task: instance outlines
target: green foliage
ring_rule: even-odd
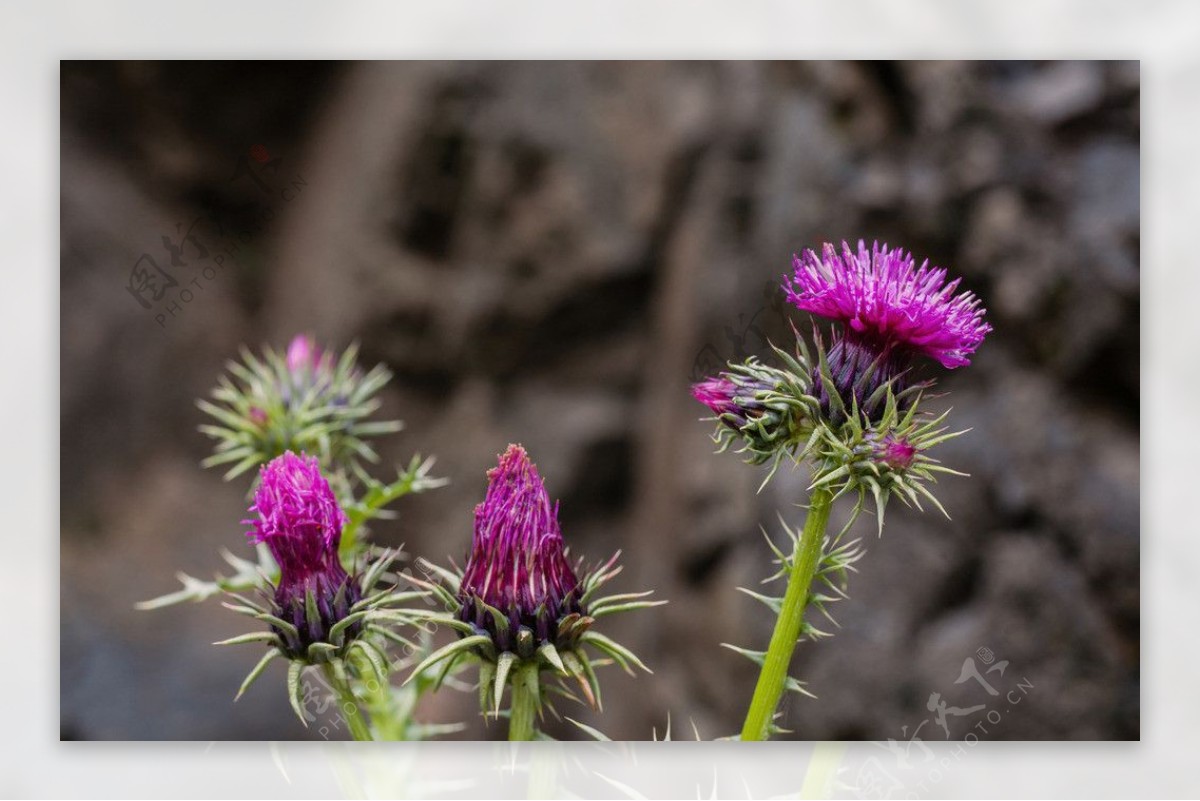
[[[405,684],[418,680],[422,673],[443,665],[448,669],[475,663],[479,670],[478,691],[482,715],[496,719],[512,715],[502,708],[505,689],[516,690],[516,682],[533,682],[535,686],[521,686],[521,692],[533,697],[538,715],[545,711],[562,720],[554,701],[560,697],[602,710],[602,695],[595,668],[614,663],[632,675],[635,669],[652,672],[631,650],[591,628],[597,618],[610,614],[658,606],[666,602],[645,600],[652,592],[617,594],[597,597],[599,590],[622,570],[616,563],[619,553],[605,563],[581,575],[580,600],[586,613],[570,613],[557,620],[557,645],[550,641],[523,643],[518,632],[516,650],[499,651],[491,637],[460,619],[461,604],[456,595],[462,575],[460,570],[448,570],[422,560],[417,564],[430,580],[405,575],[408,580],[441,602],[442,610],[415,610],[411,612],[426,628],[444,626],[456,632],[457,639],[428,654],[414,669]],[[510,624],[505,613],[486,606],[499,630],[507,631]]]
[[[230,465],[224,476],[228,481],[288,451],[318,456],[325,471],[342,472],[358,467],[361,459],[374,464],[379,458],[367,439],[403,429],[401,421],[367,421],[382,403],[376,395],[391,379],[390,371],[380,364],[364,374],[356,362],[358,347],[352,344],[336,360],[328,353],[303,366],[291,370],[285,357],[267,346],[259,358],[243,346],[240,361],[228,361],[227,370],[211,393],[212,401],[198,400],[196,405],[216,422],[199,426],[200,431],[216,441],[213,455],[201,462],[204,467]]]

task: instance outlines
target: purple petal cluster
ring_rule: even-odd
[[[489,484],[484,501],[476,506],[473,543],[459,590],[463,619],[491,635],[499,651],[514,650],[514,640],[522,627],[529,629],[539,641],[553,641],[558,620],[564,615],[581,611],[578,602],[579,580],[568,562],[557,516],[557,503],[553,507],[537,469],[521,445],[510,445],[495,468],[488,471]],[[501,612],[507,619],[507,626],[498,626],[485,605]]]
[[[338,553],[342,529],[347,521],[315,457],[298,456],[289,450],[261,468],[259,485],[250,511],[258,517],[242,521],[253,527],[247,533],[252,542],[266,544],[281,571],[274,598],[277,616],[295,625],[301,634],[298,643],[289,643],[300,652],[313,642],[322,641],[330,626],[347,615],[349,607],[359,599],[358,589],[341,564]],[[309,594],[314,598],[319,620],[310,619],[306,607]]]
[[[306,369],[312,371],[321,359],[321,352],[312,336],[306,335],[296,335],[289,345],[286,355],[286,363],[290,372],[298,372]]]
[[[871,439],[872,455],[875,461],[890,468],[895,471],[902,472],[911,467],[918,452],[918,447],[903,437],[898,437],[891,433]]]
[[[738,391],[736,385],[722,374],[721,376],[711,377],[693,385],[691,391],[694,398],[706,406],[717,416],[738,412],[738,406],[734,399]]]
[[[758,419],[768,412],[766,406],[755,397],[757,392],[775,389],[775,384],[762,381],[751,381],[740,386],[729,378],[728,374],[723,373],[693,385],[691,391],[694,398],[709,408],[722,423],[736,430],[741,429],[750,419]]]
[[[982,320],[985,312],[979,299],[970,291],[956,293],[961,279],[946,282],[946,271],[923,262],[918,268],[911,254],[876,243],[869,251],[861,239],[855,251],[844,241],[840,255],[832,244],[826,243],[820,256],[810,249],[793,258],[794,273],[783,285],[788,298],[798,308],[845,324],[847,337],[870,343],[878,354],[898,349],[922,353],[940,362],[947,369],[969,364],[969,358],[992,328]]]

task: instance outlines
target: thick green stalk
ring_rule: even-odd
[[[817,488],[812,494],[804,528],[792,557],[792,566],[784,599],[741,734],[742,741],[755,741],[768,739],[770,725],[785,688],[791,659],[801,631],[804,613],[810,594],[810,587],[821,555],[822,545],[832,503],[832,493],[824,488]]]
[[[361,686],[365,693],[364,704],[366,708],[366,713],[374,728],[376,736],[382,741],[407,741],[407,728],[411,718],[411,708],[402,703],[387,680],[380,681],[367,660],[359,652],[351,658],[361,678]]]
[[[508,740],[513,741],[528,741],[534,739],[535,719],[538,703],[538,668],[535,662],[531,665],[522,665],[512,677],[509,733]]]
[[[354,740],[359,741],[373,741],[372,735],[347,680],[342,680],[328,664],[325,664],[325,673],[337,695],[337,705],[338,711],[345,720]]]

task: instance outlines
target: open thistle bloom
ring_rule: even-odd
[[[430,617],[453,626],[461,638],[426,658],[413,675],[445,659],[450,664],[470,652],[481,661],[481,703],[486,713],[490,702],[498,710],[506,682],[511,678],[514,691],[514,713],[519,706],[518,697],[532,691],[539,709],[541,695],[538,688],[543,670],[576,680],[586,700],[597,706],[600,697],[592,662],[584,646],[590,646],[611,657],[630,673],[630,665],[647,669],[631,651],[591,629],[596,619],[607,614],[656,605],[660,602],[638,600],[651,593],[635,593],[596,598],[596,591],[619,572],[616,556],[593,570],[569,561],[557,517],[558,505],[552,503],[537,469],[521,445],[510,445],[495,468],[489,469],[486,498],[476,507],[474,534],[466,566],[460,574],[427,565],[443,579],[440,585],[409,579],[433,591],[446,603],[448,613]]]
[[[918,268],[911,254],[877,243],[869,250],[861,239],[855,251],[844,241],[840,255],[832,244],[825,244],[820,256],[810,249],[793,258],[793,275],[783,285],[789,301],[799,308],[843,325],[824,358],[828,376],[839,397],[832,400],[823,380],[816,378],[824,410],[837,418],[838,399],[846,409],[855,406],[872,418],[881,400],[876,391],[889,384],[896,393],[902,392],[914,356],[924,355],[951,369],[969,364],[969,358],[992,328],[982,320],[985,312],[979,299],[969,291],[957,292],[960,278],[946,282],[946,271],[923,262]]]
[[[211,394],[214,402],[199,400],[197,405],[217,422],[199,427],[202,432],[217,441],[213,454],[202,463],[204,467],[232,464],[225,476],[228,480],[248,471],[289,450],[317,454],[325,468],[355,468],[359,459],[376,462],[377,454],[365,441],[370,437],[401,430],[400,421],[367,421],[381,404],[376,395],[392,376],[382,364],[365,373],[356,365],[357,347],[353,345],[340,355],[319,348],[311,336],[296,335],[282,356],[268,347],[259,358],[243,348],[242,363],[230,362],[227,367],[232,377],[224,375]]]

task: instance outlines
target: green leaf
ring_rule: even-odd
[[[380,684],[386,684],[388,673],[388,658],[375,645],[364,638],[360,638],[353,643],[351,647],[356,647],[366,658]]]
[[[337,655],[339,648],[329,643],[323,642],[314,642],[309,645],[306,652],[310,662],[324,662],[329,661]]]
[[[439,649],[428,656],[415,668],[404,683],[406,685],[427,668],[453,655],[491,642],[490,637],[483,635],[474,635],[451,643]]]
[[[234,700],[236,702],[244,693],[259,677],[263,672],[269,663],[275,658],[283,656],[282,652],[276,649],[270,649],[251,670],[240,686]]]
[[[628,674],[634,675],[629,662],[648,673],[653,673],[633,652],[605,636],[594,631],[586,631],[581,638],[581,642],[589,643],[613,657]]]
[[[611,739],[598,730],[567,716],[565,719],[596,740],[606,742],[611,742]]]
[[[560,672],[566,674],[566,669],[555,647],[552,643],[547,641],[540,646],[537,651],[538,655]]]
[[[277,634],[272,631],[260,631],[245,634],[213,643],[215,645],[227,645],[268,642],[278,645],[281,644]]]
[[[504,690],[510,670],[516,660],[516,656],[512,652],[506,651],[500,654],[498,659],[496,665],[493,693],[494,709],[498,716]]]
[[[292,660],[289,665],[287,677],[287,689],[291,706],[306,729],[308,725],[302,707],[302,690],[300,680],[304,667],[303,663],[297,660]]]

